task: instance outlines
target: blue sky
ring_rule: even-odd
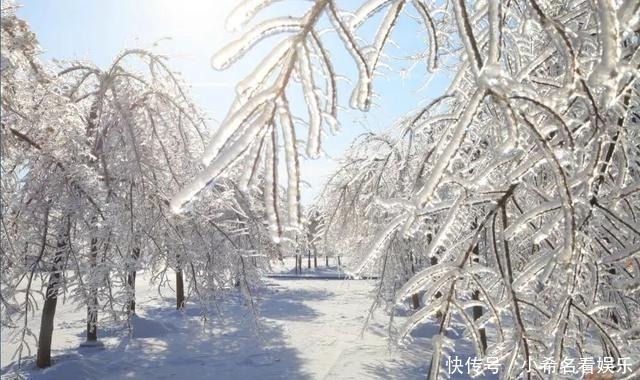
[[[238,64],[223,73],[210,68],[210,60],[215,51],[238,35],[225,31],[224,19],[235,4],[235,0],[23,0],[18,14],[29,23],[36,34],[44,51],[43,59],[88,59],[100,66],[107,66],[122,49],[136,47],[151,48],[170,57],[170,66],[181,73],[187,82],[196,101],[209,115],[213,129],[223,119],[232,100],[234,86],[260,58],[274,41],[267,40]],[[337,166],[335,162],[356,137],[367,130],[380,131],[391,127],[399,117],[442,93],[449,79],[439,74],[425,87],[431,76],[426,70],[424,63],[420,62],[408,71],[409,62],[400,57],[426,49],[425,36],[420,25],[409,16],[417,14],[414,10],[408,9],[392,38],[398,46],[390,46],[386,51],[390,58],[388,62],[394,70],[376,79],[374,87],[379,96],[376,107],[366,114],[350,109],[342,111],[339,118],[343,130],[336,136],[329,135],[323,140],[327,157],[303,162],[303,180],[311,186],[303,190],[303,202],[309,204],[320,190],[325,176]],[[337,72],[353,79],[354,68],[350,57],[335,39],[330,44]],[[302,14],[309,6],[309,2],[292,0],[279,3],[268,12],[275,13]],[[339,101],[346,107],[350,86],[344,83],[339,94]],[[379,17],[372,20],[363,30],[365,35],[374,31]]]

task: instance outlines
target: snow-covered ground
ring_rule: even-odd
[[[99,330],[105,348],[78,348],[84,337],[85,312],[67,304],[59,303],[54,334],[54,366],[44,371],[33,370],[33,356],[23,360],[23,374],[32,379],[246,379],[416,379],[425,377],[430,333],[419,334],[404,350],[390,345],[387,336],[388,316],[381,310],[376,311],[367,328],[362,330],[371,303],[374,281],[362,280],[268,278],[265,283],[254,295],[257,301],[258,322],[236,293],[219,302],[220,316],[213,316],[204,321],[197,304],[189,304],[184,312],[174,310],[174,299],[160,297],[155,286],[148,285],[147,281],[139,281],[137,290],[138,316],[133,319],[133,331],[130,337],[126,326],[112,324]],[[11,356],[17,344],[11,341],[10,331],[2,330],[2,380],[15,376]],[[37,334],[39,311],[30,323]]]

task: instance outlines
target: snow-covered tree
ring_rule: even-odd
[[[71,253],[70,236],[83,209],[97,207],[90,185],[95,179],[91,172],[75,164],[88,151],[83,146],[82,121],[77,110],[61,93],[61,89],[51,72],[42,65],[37,57],[39,49],[36,39],[24,21],[15,17],[15,5],[3,2],[2,15],[2,238],[2,325],[13,326],[18,324],[19,356],[25,348],[30,353],[28,338],[34,335],[25,321],[38,307],[37,293],[41,293],[44,299],[38,350],[38,366],[47,366],[50,362],[50,347],[53,318],[58,295],[67,280],[63,269]]]
[[[103,202],[107,205],[106,211],[91,218],[95,230],[90,251],[90,266],[87,292],[91,303],[97,303],[97,276],[92,275],[97,269],[96,255],[100,247],[112,249],[119,254],[109,260],[121,264],[123,289],[129,289],[123,293],[128,314],[135,312],[135,272],[150,252],[164,255],[168,242],[178,240],[179,231],[164,210],[169,196],[194,169],[193,157],[202,146],[203,132],[206,128],[203,119],[187,97],[182,85],[167,65],[164,58],[144,50],[136,49],[122,52],[106,70],[84,63],[70,63],[58,75],[66,84],[66,95],[83,110],[86,123],[86,142],[91,150],[91,157],[84,163],[100,175]],[[179,284],[177,288],[182,290],[181,261],[174,258],[173,262]],[[90,306],[90,320],[96,320],[96,307]],[[94,333],[87,336],[95,341]]]
[[[22,345],[18,348],[19,362],[23,352],[30,353],[29,337],[35,338],[26,321],[43,304],[36,365],[43,368],[50,365],[55,311],[59,295],[70,293],[70,301],[87,308],[87,344],[97,342],[99,309],[108,311],[108,317],[129,319],[135,311],[135,283],[137,270],[149,268],[153,280],[165,284],[171,272],[175,273],[176,307],[181,310],[190,296],[200,302],[206,311],[218,292],[240,285],[248,297],[273,248],[261,223],[262,207],[253,200],[254,194],[240,193],[232,181],[214,185],[204,193],[198,213],[176,216],[168,212],[169,198],[199,169],[194,159],[201,154],[208,127],[201,113],[190,100],[186,87],[168,65],[164,57],[142,49],[124,50],[105,70],[87,62],[63,62],[54,67],[42,63],[38,57],[38,43],[26,23],[15,16],[15,6],[2,5],[2,324],[14,328]]]

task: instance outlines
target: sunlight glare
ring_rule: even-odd
[[[226,18],[237,2],[233,0],[184,0],[180,1],[172,0],[158,0],[154,5],[152,12],[166,22],[167,31],[182,35],[199,35],[203,33],[207,34],[214,40],[220,40],[221,36],[224,32],[224,24]]]

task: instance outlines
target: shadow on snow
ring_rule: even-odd
[[[126,326],[115,329],[106,326],[98,332],[106,347],[82,347],[54,352],[54,366],[44,370],[34,369],[34,356],[24,359],[22,369],[14,371],[13,363],[2,368],[2,377],[10,379],[16,372],[29,379],[49,380],[58,379],[72,380],[79,379],[197,379],[204,378],[227,379],[308,379],[310,374],[302,373],[298,350],[286,346],[281,327],[273,322],[260,320],[257,324],[249,308],[243,305],[239,296],[233,296],[218,304],[221,315],[209,316],[206,321],[201,317],[199,307],[192,305],[181,313],[168,306],[140,304],[140,315],[131,318],[132,331],[130,335]],[[259,291],[260,314],[274,319],[303,320],[315,318],[315,312],[300,302],[311,297],[326,297],[329,293],[298,291],[294,292],[287,299],[271,298],[278,293],[267,289]],[[84,338],[84,332],[79,337]]]

